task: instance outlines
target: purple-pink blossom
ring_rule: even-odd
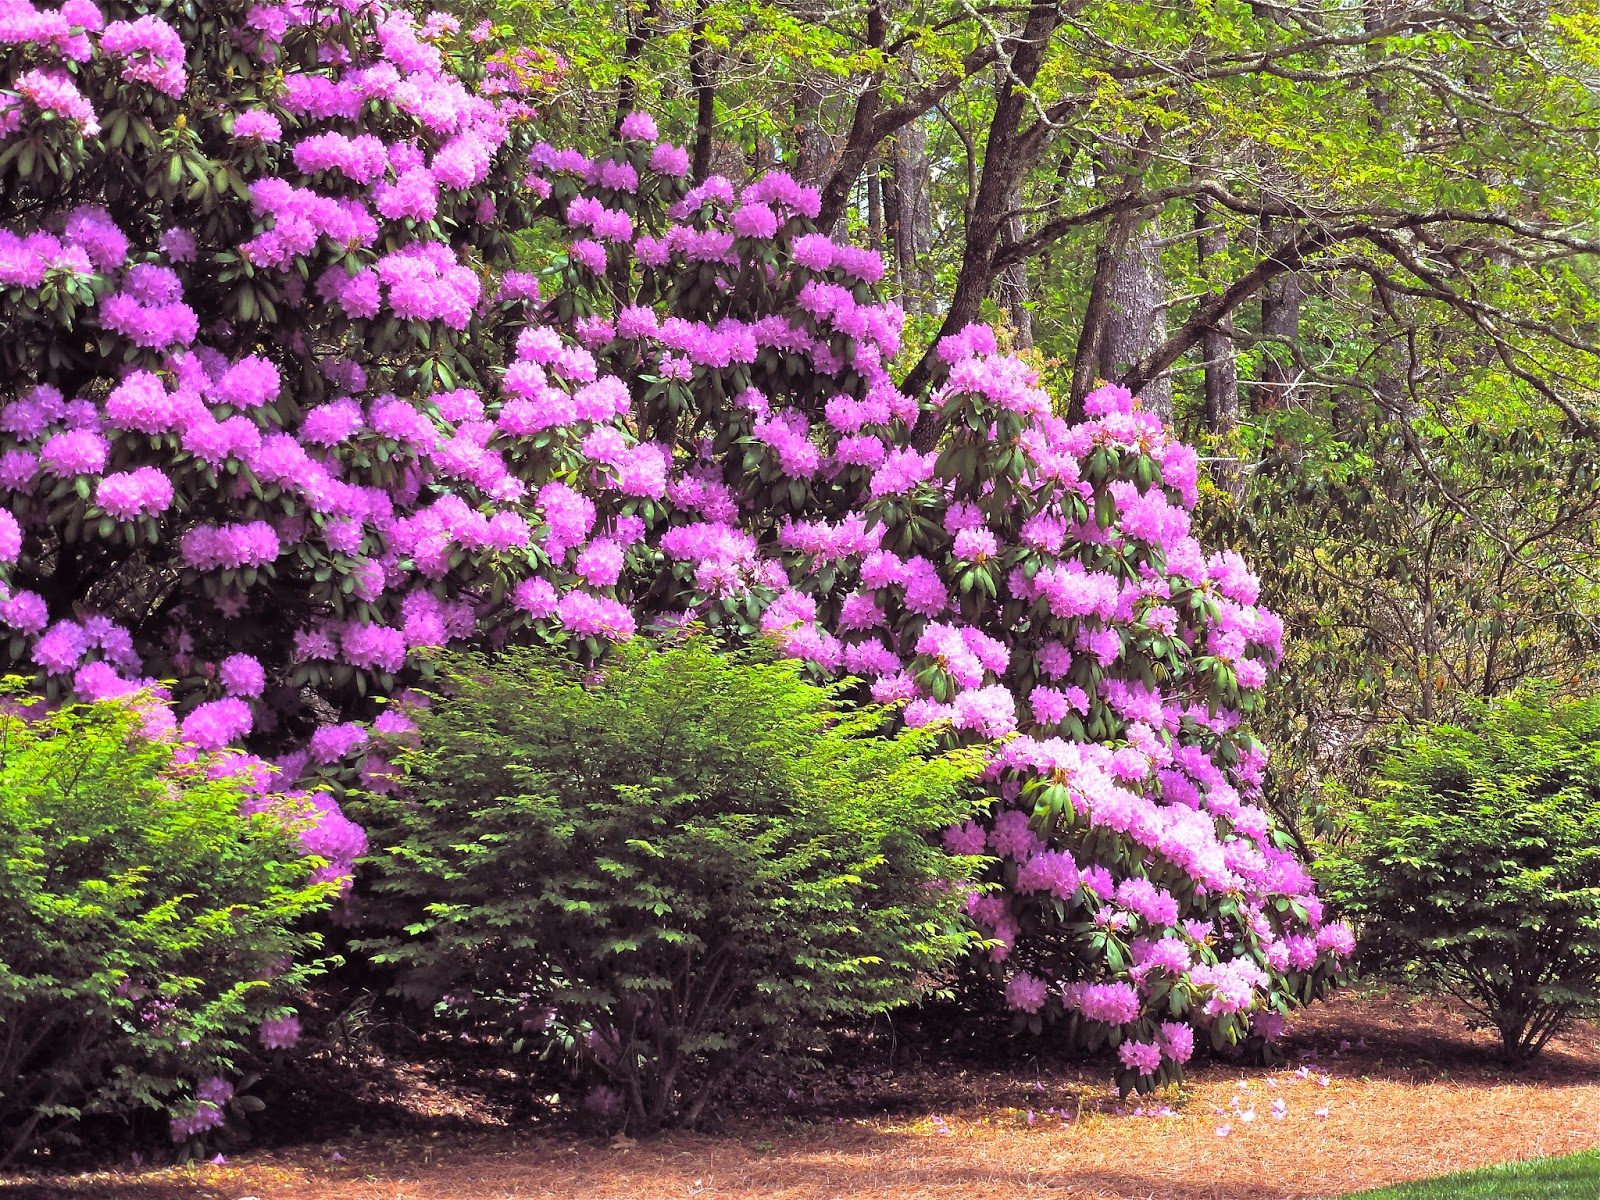
[[[1030,1013],[1038,1012],[1044,1005],[1049,993],[1048,985],[1042,980],[1026,972],[1022,972],[1012,977],[1006,986],[1006,1002],[1014,1010]]]
[[[269,1050],[294,1048],[301,1038],[301,1026],[298,1017],[292,1014],[284,1017],[270,1018],[263,1021],[259,1030],[259,1037],[263,1047]]]
[[[182,738],[202,750],[218,750],[241,739],[253,729],[254,720],[250,705],[241,699],[229,697],[204,703],[195,708],[182,722],[180,727]]]
[[[23,539],[21,527],[12,513],[8,510],[0,509],[0,563],[15,563],[20,553]]]
[[[1118,1056],[1123,1066],[1135,1071],[1141,1076],[1154,1074],[1159,1068],[1162,1058],[1161,1046],[1155,1043],[1126,1040],[1118,1047]]]
[[[96,488],[95,502],[110,515],[124,521],[142,517],[159,516],[171,506],[175,494],[171,479],[156,466],[143,466],[129,472],[120,472],[103,476]]]

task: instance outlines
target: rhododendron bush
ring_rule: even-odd
[[[34,672],[47,694],[102,698],[172,679],[184,738],[205,750],[233,744],[305,746],[287,770],[344,759],[367,733],[336,723],[371,693],[392,691],[411,651],[478,630],[477,595],[497,595],[528,573],[532,555],[525,493],[558,463],[560,447],[530,456],[518,478],[486,443],[494,432],[476,395],[456,385],[481,373],[497,309],[486,262],[506,262],[512,242],[496,211],[517,223],[530,95],[544,78],[530,56],[498,53],[442,15],[424,22],[369,6],[206,5],[194,10],[70,1],[57,11],[4,0],[0,12],[0,364],[1,559],[12,566],[0,617],[10,629],[10,667]],[[349,825],[332,856],[346,869],[363,845]]]
[[[1207,554],[1189,534],[1198,460],[1125,392],[1102,388],[1077,426],[1059,420],[1032,372],[976,326],[940,345],[945,377],[927,397],[901,394],[893,378],[902,314],[877,300],[878,258],[816,232],[817,194],[779,173],[740,187],[718,177],[690,187],[687,157],[636,112],[597,158],[537,142],[532,101],[553,64],[438,15],[419,18],[371,3],[206,6],[196,20],[176,9],[0,1],[0,309],[11,336],[0,343],[0,541],[9,662],[52,696],[104,697],[168,679],[187,741],[273,753],[287,774],[388,787],[386,750],[409,733],[404,689],[434,647],[469,641],[548,640],[592,660],[639,629],[699,622],[733,639],[767,632],[823,676],[851,675],[915,726],[944,723],[953,738],[994,742],[992,818],[948,831],[952,851],[992,853],[1001,889],[969,901],[1010,1004],[1030,1023],[1065,1016],[1088,1041],[1116,1043],[1127,1087],[1167,1079],[1190,1054],[1195,1026],[1220,1045],[1272,1034],[1283,1010],[1317,993],[1348,946],[1258,803],[1265,754],[1242,725],[1280,648],[1281,625],[1256,605],[1256,582],[1236,554]],[[541,279],[517,271],[510,234],[530,225],[562,246]],[[348,867],[363,843],[347,822],[332,868]],[[932,451],[912,443],[919,416],[945,430]],[[369,726],[375,696],[398,698]]]
[[[1288,1007],[1318,994],[1352,946],[1348,928],[1326,923],[1309,879],[1259,803],[1266,752],[1242,725],[1281,650],[1282,623],[1256,605],[1258,582],[1236,553],[1207,554],[1189,532],[1199,460],[1124,390],[1106,386],[1088,398],[1084,423],[1064,422],[1026,364],[998,352],[992,330],[973,326],[939,345],[946,377],[922,400],[898,392],[887,367],[897,352],[901,314],[873,301],[881,262],[810,229],[817,196],[778,174],[740,190],[717,178],[687,190],[662,219],[640,203],[631,174],[566,153],[536,151],[556,210],[577,233],[567,284],[550,310],[596,357],[600,374],[627,378],[634,401],[630,430],[654,441],[671,468],[664,491],[672,514],[646,527],[635,605],[661,623],[693,619],[743,632],[754,622],[823,674],[857,675],[876,702],[904,701],[909,725],[946,724],[956,738],[998,741],[989,775],[997,803],[991,820],[949,829],[944,842],[953,853],[994,855],[1001,890],[969,900],[1009,1004],[1032,1027],[1065,1016],[1089,1045],[1116,1045],[1124,1089],[1180,1077],[1198,1025],[1217,1047],[1276,1036]],[[911,433],[920,417],[943,427],[936,449],[918,452]],[[583,237],[619,211],[630,216],[630,237]]]

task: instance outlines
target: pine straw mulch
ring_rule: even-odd
[[[1273,1070],[1201,1065],[1182,1097],[1162,1097],[1173,1111],[1120,1104],[1107,1088],[1104,1064],[1019,1064],[997,1069],[942,1065],[852,1072],[822,1092],[740,1114],[716,1134],[675,1134],[644,1142],[526,1133],[489,1113],[477,1127],[415,1128],[397,1137],[357,1136],[243,1154],[223,1165],[62,1175],[0,1183],[0,1192],[17,1200],[356,1200],[718,1200],[757,1196],[780,1200],[1010,1200],[1025,1197],[1072,1197],[1078,1200],[1304,1200],[1412,1178],[1600,1145],[1600,1031],[1589,1025],[1551,1046],[1538,1064],[1515,1074],[1498,1065],[1489,1035],[1464,1031],[1460,1014],[1440,1002],[1387,993],[1345,994],[1300,1016],[1289,1028],[1290,1066]]]

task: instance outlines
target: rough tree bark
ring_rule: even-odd
[[[1300,310],[1303,296],[1301,277],[1298,272],[1290,272],[1273,280],[1262,289],[1260,305],[1260,331],[1266,341],[1262,344],[1260,379],[1255,394],[1257,408],[1268,409],[1281,407],[1293,401],[1297,371],[1295,355],[1299,342]],[[1262,246],[1269,245],[1272,237],[1272,217],[1264,214],[1260,219]]]
[[[1202,336],[1204,411],[1207,428],[1214,434],[1223,434],[1237,427],[1240,413],[1239,382],[1233,344],[1227,325],[1228,317],[1224,316],[1206,326]],[[1195,199],[1196,257],[1201,278],[1206,282],[1208,296],[1215,297],[1221,290],[1210,281],[1217,262],[1227,251],[1227,236],[1216,215],[1211,196],[1201,192]]]
[[[715,104],[716,90],[712,67],[712,49],[706,37],[705,13],[707,0],[699,0],[696,9],[696,19],[691,30],[689,62],[691,81],[696,96],[697,114],[692,169],[695,183],[704,182],[711,173],[715,119]]]
[[[932,311],[932,279],[927,257],[931,250],[933,232],[931,190],[931,169],[927,148],[927,129],[921,120],[909,123],[898,132],[890,144],[890,193],[887,204],[887,217],[903,307],[912,314]]]
[[[997,280],[997,299],[1006,313],[1014,334],[1014,343],[1018,349],[1028,349],[1034,345],[1033,319],[1029,303],[1030,297],[1026,258],[1003,269]],[[1025,226],[1021,214],[1022,198],[1020,180],[1006,200],[1008,214],[1002,232],[1003,244],[1013,244],[1025,237]]]
[[[822,94],[813,84],[803,83],[795,92],[793,100],[793,126],[795,138],[795,160],[792,173],[799,182],[811,186],[819,186],[827,179],[833,159],[833,140],[823,127],[821,118]]]
[[[869,245],[873,250],[881,253],[884,248],[885,227],[884,200],[880,162],[875,158],[868,168],[866,179],[867,187],[867,217]]]
[[[1167,279],[1162,260],[1158,223],[1151,219],[1132,232],[1112,259],[1107,286],[1103,331],[1099,340],[1099,377],[1112,380],[1121,378],[1127,369],[1167,339],[1166,307],[1168,299]],[[1147,383],[1139,392],[1146,406],[1170,423],[1172,416],[1171,378],[1164,372]]]
[[[1069,418],[1080,419],[1082,415],[1081,401],[1102,376],[1102,347],[1106,331],[1109,300],[1119,261],[1123,256],[1137,220],[1137,213],[1131,210],[1118,214],[1108,221],[1096,251],[1095,263],[1076,348],[1069,400]]]

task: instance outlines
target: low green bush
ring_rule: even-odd
[[[131,704],[103,703],[55,710],[13,700],[0,713],[0,1167],[53,1139],[71,1139],[76,1121],[164,1109],[178,1140],[220,1122],[233,1088],[225,1077],[265,1020],[277,1020],[315,971],[316,938],[303,930],[302,918],[329,905],[338,885],[311,881],[320,860],[306,857],[292,824],[279,815],[241,813],[253,786],[212,756],[185,762],[171,742],[143,736],[143,715]]]
[[[1480,705],[1461,726],[1442,725],[1411,735],[1375,772],[1368,799],[1354,807],[1352,841],[1323,864],[1332,900],[1361,925],[1361,962],[1444,988],[1470,1006],[1477,1022],[1499,1031],[1507,1059],[1520,1062],[1536,1054],[1573,1019],[1600,1010],[1600,699],[1560,700],[1541,692],[1527,692],[1504,701]]]
[[[655,653],[634,644],[617,649],[598,678],[578,678],[563,661],[530,650],[440,663],[441,696],[418,718],[420,745],[400,757],[404,798],[371,797],[362,813],[376,846],[374,891],[396,904],[403,933],[372,945],[377,961],[398,969],[401,990],[430,1004],[439,1000],[576,1051],[595,1084],[586,1106],[637,1131],[698,1120],[723,1082],[753,1059],[806,1048],[829,1022],[887,1010],[918,997],[970,940],[960,918],[973,859],[950,858],[928,838],[971,813],[969,780],[982,765],[976,752],[939,753],[927,732],[882,736],[883,711],[846,708],[837,690],[806,683],[795,664],[724,658],[702,642]]]

